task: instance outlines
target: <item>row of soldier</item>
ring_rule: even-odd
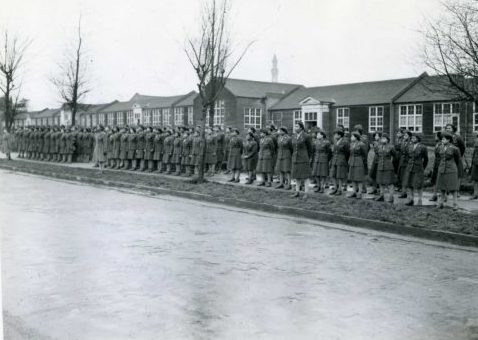
[[[277,188],[291,189],[292,179],[297,183],[294,196],[298,196],[302,187],[307,192],[309,180],[317,181],[316,192],[323,192],[330,179],[334,183],[330,194],[341,195],[348,181],[355,186],[350,198],[360,198],[365,191],[366,183],[372,181],[372,194],[378,194],[377,201],[383,201],[388,190],[388,201],[392,202],[394,186],[401,191],[400,198],[408,198],[407,205],[414,205],[414,192],[418,194],[418,204],[422,204],[422,192],[428,159],[427,149],[420,141],[420,136],[404,130],[397,131],[397,142],[393,144],[387,134],[377,133],[373,135],[373,141],[369,142],[360,125],[355,126],[349,135],[342,126],[338,126],[330,142],[323,131],[306,131],[302,122],[295,124],[293,135],[284,127],[277,129],[272,125],[257,132],[252,126],[247,132],[245,138],[241,138],[239,129],[227,128],[224,133],[219,125],[213,128],[207,127],[205,143],[201,137],[201,127],[192,128],[184,127],[171,128],[147,127],[104,128],[100,126],[92,130],[81,128],[32,127],[17,130],[16,135],[20,157],[66,162],[77,160],[83,162],[93,159],[95,166],[122,169],[190,175],[199,172],[199,164],[203,164],[209,176],[224,168],[231,174],[230,181],[238,182],[241,171],[247,171],[246,184],[251,184],[256,178],[256,173],[261,174],[258,186],[272,186],[273,177],[277,176],[279,181]],[[463,162],[464,144],[453,125],[448,125],[445,133],[436,146],[432,178],[436,192],[456,193],[464,171]],[[443,168],[456,168],[456,181],[449,176],[438,176],[442,146],[448,139],[456,156],[456,160],[443,156]],[[368,164],[369,149],[373,150],[372,164]],[[470,169],[475,169],[478,161],[474,160]],[[200,158],[205,151],[204,163]],[[439,206],[444,203],[440,199]]]

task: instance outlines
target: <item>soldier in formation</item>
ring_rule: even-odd
[[[111,129],[100,126],[95,128],[57,127],[46,127],[32,126],[19,128],[13,133],[14,139],[4,133],[2,139],[2,151],[8,155],[15,143],[20,158],[52,162],[93,162],[95,167],[136,171],[156,172],[179,176],[191,176],[204,170],[210,177],[223,169],[231,175],[229,181],[239,183],[241,171],[247,173],[245,184],[251,185],[258,177],[258,185],[271,187],[275,177],[278,183],[276,188],[290,190],[295,182],[294,197],[300,197],[300,192],[305,191],[306,198],[311,182],[316,182],[316,193],[324,193],[330,183],[329,195],[342,195],[348,182],[354,186],[349,198],[362,198],[367,181],[371,182],[372,191],[377,201],[393,202],[395,190],[400,191],[398,198],[407,198],[406,205],[421,205],[423,201],[423,190],[428,159],[427,148],[421,142],[420,135],[402,129],[397,132],[397,141],[393,145],[387,133],[375,132],[370,143],[361,126],[355,126],[350,134],[342,126],[338,126],[331,139],[321,130],[306,132],[303,122],[297,122],[292,135],[285,126],[278,129],[272,125],[260,130],[260,134],[251,126],[242,138],[238,129],[229,127],[224,132],[220,126],[205,128],[205,139],[202,138],[202,127],[115,127]],[[468,170],[475,187],[473,199],[478,197],[478,137],[476,138],[471,164],[464,166],[464,144],[455,127],[449,124],[444,131],[437,134],[437,141],[431,175],[436,195],[430,199],[438,201],[438,207],[442,207],[449,194],[453,195],[453,205],[456,210],[456,199],[461,179]],[[368,163],[369,149],[372,153],[372,163]]]

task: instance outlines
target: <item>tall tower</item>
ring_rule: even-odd
[[[279,71],[277,66],[278,64],[277,56],[274,54],[272,61],[272,68],[271,72],[272,78],[272,82],[277,83],[278,81],[278,77]]]

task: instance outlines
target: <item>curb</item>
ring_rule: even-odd
[[[376,220],[366,219],[358,217],[344,216],[334,214],[284,206],[279,206],[236,199],[223,197],[219,197],[187,191],[181,191],[157,187],[153,187],[125,182],[107,180],[99,178],[80,176],[41,170],[19,168],[15,166],[11,165],[0,164],[0,168],[12,171],[28,173],[41,176],[98,185],[106,187],[134,189],[164,195],[168,195],[218,204],[224,204],[234,206],[239,208],[256,210],[271,213],[318,220],[328,222],[348,225],[348,226],[408,236],[412,236],[436,241],[440,241],[465,246],[469,246],[478,247],[478,236],[469,235],[430,229],[425,229]]]

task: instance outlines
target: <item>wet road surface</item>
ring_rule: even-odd
[[[478,336],[478,253],[469,249],[349,228],[339,229],[323,223],[252,212],[170,197],[152,197],[135,193],[81,185],[0,171],[0,225],[2,233],[2,285],[6,338],[59,339],[472,339]]]

